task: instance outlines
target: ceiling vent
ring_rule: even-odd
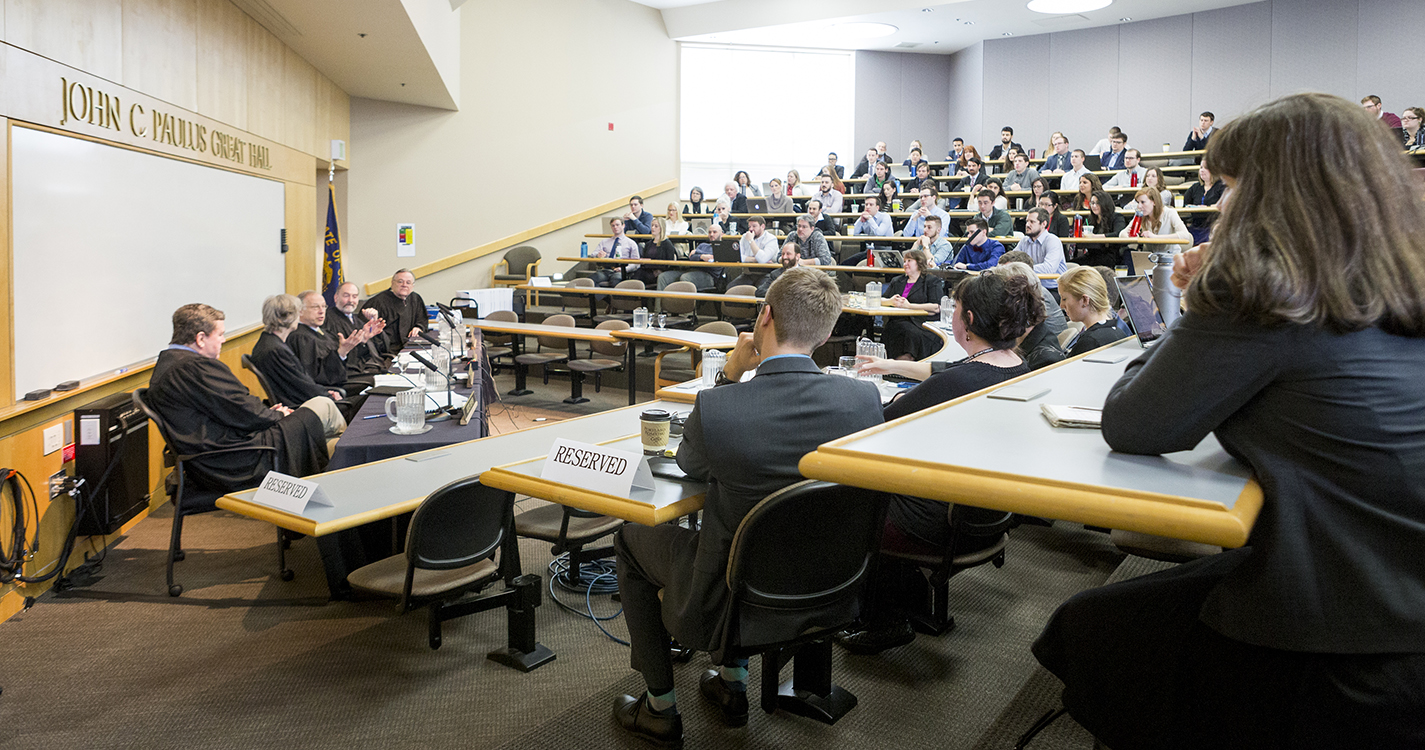
[[[1040,19],[1034,19],[1034,23],[1043,27],[1056,28],[1076,24],[1080,22],[1086,22],[1092,20],[1085,16],[1080,14],[1066,14]]]
[[[894,45],[894,48],[905,49],[912,49],[920,46],[924,43],[903,41]]]

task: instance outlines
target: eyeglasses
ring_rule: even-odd
[[[1401,120],[1417,120],[1421,119],[1417,116],[1412,114],[1405,114],[1400,116]]]

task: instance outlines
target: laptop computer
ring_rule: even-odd
[[[1099,154],[1085,153],[1084,167],[1090,171],[1100,171],[1101,167],[1101,157]]]
[[[1151,281],[1147,276],[1117,277],[1116,282],[1129,316],[1129,320],[1142,347],[1148,348],[1167,331],[1156,302],[1152,294]]]
[[[737,243],[729,239],[723,239],[712,244],[712,249],[715,262],[732,263],[741,262],[740,250]]]
[[[1151,258],[1154,253],[1147,251],[1131,251],[1132,268],[1130,275],[1135,276],[1145,276],[1150,275],[1156,264]]]
[[[875,253],[875,262],[877,266],[887,268],[903,268],[903,252],[899,250],[887,249],[874,249],[869,252]]]
[[[749,197],[747,200],[747,209],[749,213],[754,213],[763,214],[767,213],[767,199],[762,197]]]

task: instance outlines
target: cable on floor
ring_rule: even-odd
[[[616,636],[604,627],[602,623],[619,617],[623,611],[621,605],[617,612],[602,617],[595,614],[592,607],[592,596],[597,595],[608,595],[618,592],[615,561],[608,559],[593,560],[583,563],[576,581],[570,578],[569,554],[565,553],[555,558],[548,565],[549,578],[548,589],[550,598],[560,608],[590,620],[612,641],[627,646],[629,642]],[[556,581],[563,590],[584,594],[584,608],[580,609],[561,601],[554,591]]]

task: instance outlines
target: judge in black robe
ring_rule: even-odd
[[[168,423],[173,453],[184,455],[235,447],[274,446],[279,464],[275,466],[272,452],[238,452],[188,461],[188,475],[200,486],[214,490],[239,490],[255,486],[268,471],[278,467],[284,473],[299,477],[323,471],[329,459],[321,419],[313,412],[291,403],[292,413],[288,416],[265,406],[240,383],[226,364],[185,347],[173,346],[159,354],[149,385],[148,402]]]
[[[364,376],[373,376],[387,371],[387,360],[384,354],[385,335],[381,335],[358,346],[349,353],[345,363],[348,378],[360,379]],[[352,314],[348,315],[335,306],[329,306],[322,327],[323,331],[335,342],[337,336],[349,337],[365,323],[365,316],[354,308]]]
[[[343,417],[349,421],[359,409],[360,404],[339,394],[317,383],[303,366],[285,339],[267,329],[260,336],[250,356],[254,365],[262,372],[273,392],[268,394],[273,401],[295,409],[310,398],[323,397],[333,398]],[[293,331],[287,331],[288,340],[293,335]]]
[[[419,294],[414,291],[414,275],[403,268],[392,277],[392,287],[371,297],[362,307],[373,309],[386,321],[385,340],[387,352],[394,354],[400,352],[413,330],[429,330],[425,303]]]

